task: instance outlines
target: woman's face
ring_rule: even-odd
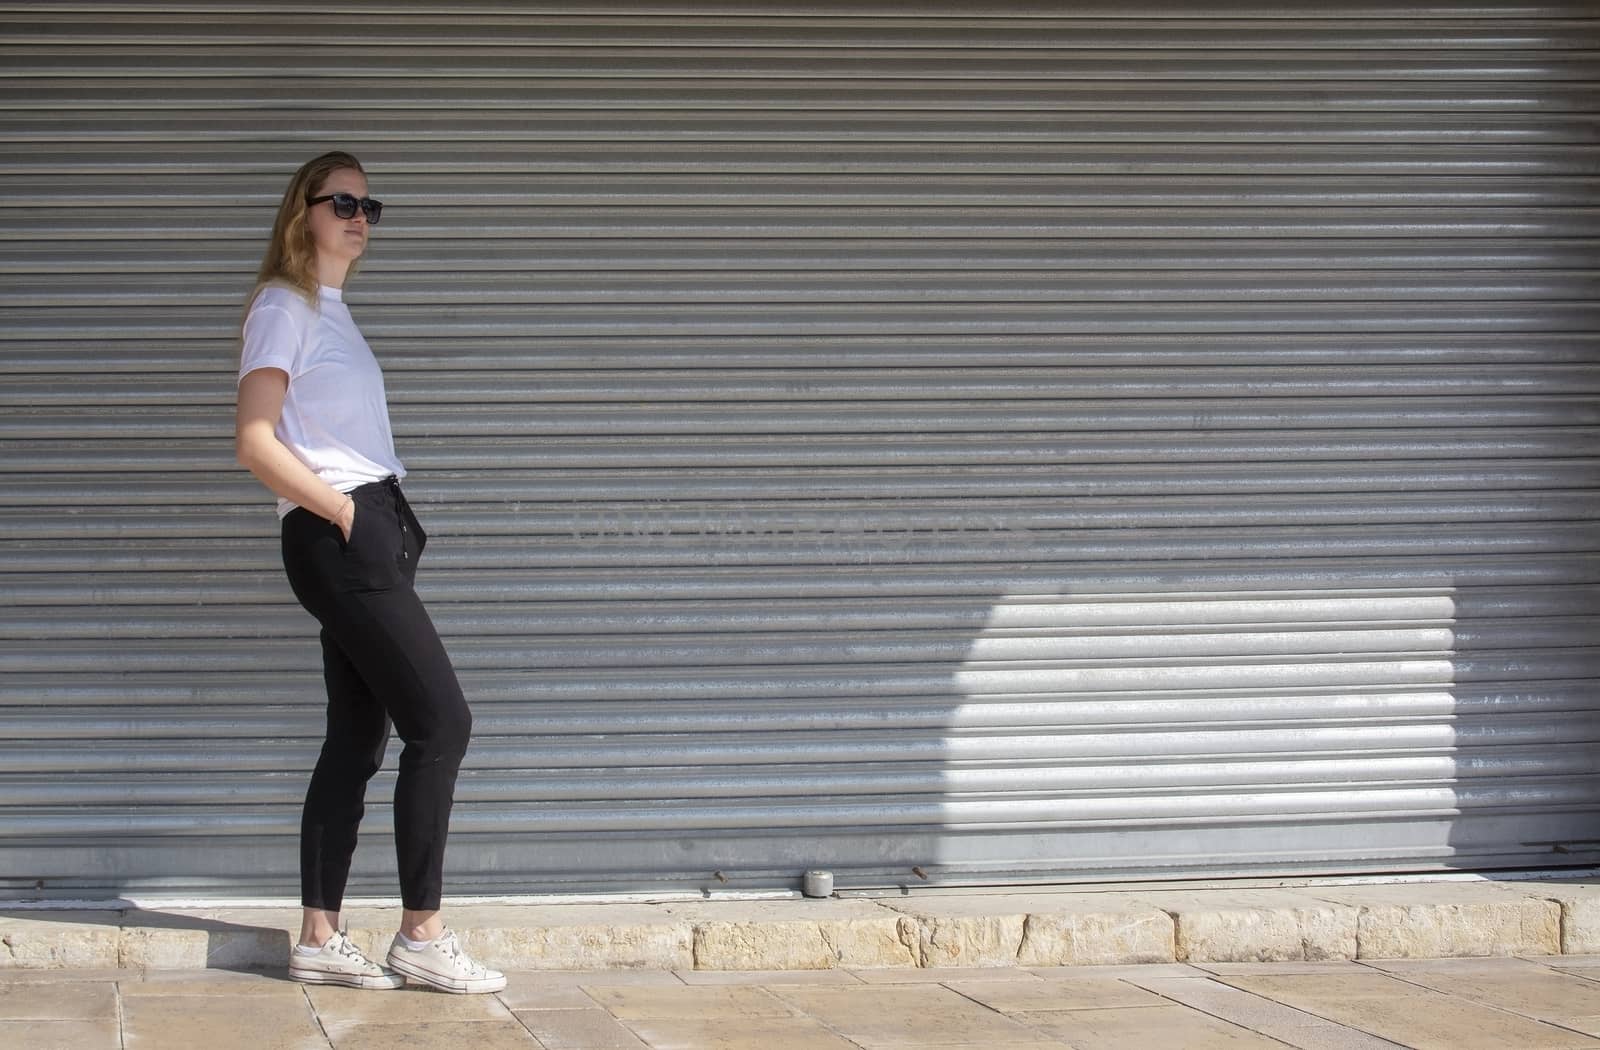
[[[333,202],[325,201],[308,207],[307,221],[319,258],[352,262],[362,255],[367,245],[370,229],[364,214],[359,207],[350,219],[340,219],[335,215]],[[368,182],[361,172],[354,169],[340,169],[329,175],[321,186],[315,188],[310,196],[315,197],[338,193],[347,193],[359,199],[368,195]]]

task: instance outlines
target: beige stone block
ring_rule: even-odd
[[[477,928],[462,936],[463,944],[474,957],[495,968],[539,969],[686,968],[694,965],[693,930],[684,924],[620,925],[554,924],[535,926]]]
[[[1175,927],[1175,958],[1188,962],[1259,962],[1345,960],[1357,957],[1359,909],[1285,891],[1267,891],[1158,896],[1152,902],[1173,916]]]
[[[1529,900],[1467,904],[1372,905],[1362,908],[1359,930],[1359,956],[1363,958],[1432,958],[1504,955],[1520,953],[1558,953],[1560,944],[1560,907],[1553,902]]]
[[[121,936],[116,913],[39,912],[39,917],[0,917],[0,967],[41,968],[97,968],[112,969],[120,967],[119,943]]]
[[[1600,897],[1562,897],[1556,901],[1561,910],[1561,948],[1563,954],[1581,955],[1600,953]]]
[[[918,923],[919,960],[924,967],[959,966],[1048,966],[1170,962],[1174,959],[1173,922],[1164,911],[1128,894],[1092,892],[1019,892],[928,896],[884,901],[882,906],[902,913]]]
[[[883,913],[867,919],[844,919],[820,923],[819,929],[838,966],[867,969],[875,968],[916,967],[919,962],[919,937],[916,923],[907,917]]]
[[[1529,892],[1538,892],[1536,884],[1477,882],[1405,884],[1351,888],[1319,893],[1319,897],[1359,907],[1358,958],[1435,958],[1524,954],[1559,954],[1561,943],[1561,907],[1556,902]]]
[[[836,967],[874,968],[917,965],[917,930],[903,916],[866,901],[796,899],[792,900],[671,904],[661,907],[674,918],[692,925],[694,932],[694,970],[830,969]]]
[[[758,969],[825,970],[836,965],[837,959],[818,925],[809,921],[769,922],[712,922],[697,924],[693,929],[694,968],[708,970],[754,970]]]
[[[1172,962],[1176,958],[1175,925],[1170,915],[1156,908],[1147,908],[1136,911],[1108,912],[1070,910],[1030,913],[1026,917],[1016,962],[1023,966],[1066,966]]]
[[[918,924],[920,965],[927,967],[1007,967],[1016,965],[1027,917],[1023,914],[986,916],[925,916]]]
[[[123,929],[120,947],[120,960],[122,965],[155,969],[203,969],[207,964],[209,939],[205,931],[195,930],[135,927]]]
[[[1555,883],[1547,885],[1530,887],[1530,891],[1556,903],[1561,909],[1560,945],[1562,955],[1583,955],[1600,953],[1600,886],[1580,884]]]
[[[886,915],[867,919],[730,922],[701,922],[694,926],[694,966],[700,970],[823,970],[841,966],[857,968],[907,967],[918,965],[916,925],[899,917]]]
[[[1027,904],[1020,895],[997,894],[968,896],[933,896],[885,901],[883,906],[911,918],[915,924],[906,931],[916,933],[916,964],[925,968],[956,967],[1007,967],[1015,965],[1021,947],[1028,914]]]

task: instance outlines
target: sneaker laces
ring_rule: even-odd
[[[334,948],[336,953],[355,962],[368,966],[372,965],[370,961],[353,941],[341,931],[337,931],[330,940],[330,944],[335,941]]]
[[[446,930],[440,937],[435,940],[435,945],[456,964],[461,967],[471,976],[480,976],[484,968],[471,959],[460,946],[454,930]]]

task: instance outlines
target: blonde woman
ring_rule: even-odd
[[[382,374],[341,295],[383,212],[356,157],[336,152],[317,157],[298,169],[284,195],[243,325],[236,426],[237,459],[277,496],[284,566],[296,598],[319,622],[328,705],[326,737],[305,798],[301,830],[302,930],[288,967],[293,980],[379,989],[400,988],[408,979],[454,993],[493,992],[506,987],[504,975],[473,962],[440,918],[443,861],[456,777],[470,736],[471,717],[448,656],[412,584],[426,538],[399,485],[406,472],[394,449]],[[394,797],[395,834],[403,908],[401,924],[383,966],[366,957],[340,929],[339,917],[368,781],[381,765],[392,723],[404,743]]]

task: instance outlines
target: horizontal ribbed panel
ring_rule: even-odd
[[[0,5],[0,863],[0,887],[26,894],[293,892],[299,798],[320,741],[321,685],[313,627],[283,584],[269,497],[231,461],[236,324],[285,178],[307,156],[340,145],[362,156],[386,215],[347,298],[384,365],[408,489],[431,538],[420,582],[476,713],[450,848],[452,890],[790,886],[806,868],[832,868],[842,886],[1047,880],[1570,863],[1594,859],[1600,703],[1600,173],[1600,19],[1583,3],[1371,4],[986,4],[656,2],[281,5],[63,2]],[[390,763],[373,784],[355,885],[387,894]]]

